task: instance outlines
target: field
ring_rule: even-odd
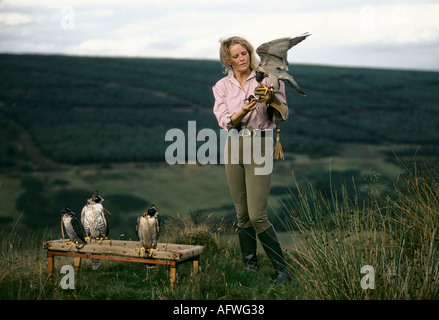
[[[163,138],[169,129],[178,128],[187,133],[188,121],[196,121],[198,131],[206,127],[220,132],[212,112],[213,100],[211,88],[223,75],[219,61],[103,58],[31,55],[1,55],[0,70],[2,81],[0,85],[0,226],[3,238],[25,250],[34,251],[42,268],[44,251],[39,246],[28,248],[22,244],[28,239],[59,238],[61,234],[59,226],[61,210],[67,205],[78,214],[87,198],[97,190],[101,193],[110,212],[111,237],[115,239],[135,239],[134,227],[137,216],[154,202],[168,227],[179,217],[196,229],[204,224],[224,227],[208,230],[215,234],[222,252],[230,256],[232,264],[239,260],[233,228],[235,219],[223,165],[167,165],[164,156],[169,143]],[[287,97],[292,117],[282,126],[281,139],[287,160],[275,162],[269,214],[277,230],[281,231],[281,241],[289,251],[297,248],[297,227],[288,226],[293,211],[287,204],[308,182],[329,201],[333,192],[344,186],[347,198],[368,199],[372,196],[381,199],[398,194],[394,186],[406,169],[399,161],[435,169],[439,161],[439,107],[438,103],[439,73],[431,72],[293,65],[291,70],[308,96],[302,97],[287,87]],[[62,291],[49,292],[22,293],[24,298],[105,298],[100,294],[78,293],[63,295]],[[224,282],[234,290],[217,292],[213,299],[240,299],[244,297],[237,286],[240,282],[229,279]],[[159,294],[155,298],[199,299],[207,291],[172,294],[159,291],[160,284],[151,284]],[[4,297],[13,298],[18,287],[7,279],[19,269],[0,274]],[[285,299],[306,298],[303,287],[295,281],[296,295],[286,295]],[[259,278],[269,284],[270,266],[267,260],[267,268]],[[114,292],[108,298],[132,297],[128,293]],[[277,293],[270,292],[261,296],[267,299],[278,298]],[[33,270],[33,276],[46,277],[46,273]],[[254,299],[262,292],[253,287]],[[111,269],[120,267],[108,264],[109,272],[118,272]],[[144,269],[132,272],[137,275],[143,273]],[[209,285],[213,285],[215,279],[209,279]]]

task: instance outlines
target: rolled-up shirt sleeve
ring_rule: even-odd
[[[218,82],[212,89],[215,100],[213,111],[217,119],[218,123],[220,127],[227,130],[233,127],[231,123],[231,118],[234,113],[230,111],[227,105],[226,90],[224,86],[224,82]]]

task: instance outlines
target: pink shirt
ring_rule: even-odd
[[[227,130],[233,127],[230,119],[233,114],[239,111],[246,102],[245,100],[249,95],[254,95],[254,91],[258,84],[256,80],[256,72],[253,70],[245,82],[243,88],[239,83],[234,76],[234,72],[232,68],[226,77],[219,80],[212,88],[215,100],[213,111],[220,127]],[[241,122],[241,128],[268,130],[277,128],[272,118],[268,120],[267,107],[265,103],[257,103],[257,107],[246,115]],[[279,89],[275,94],[280,101],[287,106],[285,91],[285,84],[281,80]],[[269,80],[266,78],[261,82],[265,85],[269,85]],[[288,109],[286,115],[288,118]]]

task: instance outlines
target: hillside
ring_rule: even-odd
[[[223,75],[219,61],[155,59],[137,59],[3,54],[0,58],[0,126],[0,159],[2,183],[0,198],[0,224],[11,226],[14,217],[23,212],[25,216],[40,217],[38,226],[58,228],[58,214],[66,203],[79,211],[86,198],[97,189],[105,196],[110,211],[117,213],[112,218],[120,233],[126,233],[136,215],[152,201],[168,215],[179,213],[198,215],[215,213],[220,217],[234,217],[223,169],[219,166],[168,166],[163,158],[168,144],[163,139],[170,128],[179,128],[187,132],[188,121],[196,121],[198,130],[205,128],[219,129],[212,113],[213,99],[211,88]],[[356,180],[361,190],[385,190],[398,173],[394,153],[404,159],[414,157],[436,164],[439,154],[438,102],[439,72],[361,69],[303,65],[292,65],[291,71],[308,96],[303,97],[287,87],[287,97],[292,116],[282,127],[282,144],[288,159],[277,163],[274,173],[271,204],[278,215],[282,215],[279,202],[292,185],[291,173],[311,181],[320,190],[326,191],[331,183]]]
[[[3,128],[0,149],[0,162],[3,167],[15,166],[24,148],[33,140],[43,156],[57,162],[78,164],[91,163],[137,161],[164,161],[164,133],[171,128],[181,128],[186,132],[188,120],[196,120],[200,128],[218,128],[212,113],[213,99],[211,88],[223,75],[220,62],[214,61],[104,58],[24,55],[2,55],[0,61],[2,81],[0,89],[0,120]],[[343,151],[342,143],[357,142],[396,146],[398,151],[412,153],[420,146],[419,154],[438,155],[439,132],[437,118],[439,111],[438,100],[439,72],[429,72],[338,68],[299,65],[291,67],[297,80],[305,89],[307,97],[298,96],[291,88],[287,89],[288,104],[295,114],[283,128],[284,144],[287,151],[318,157],[335,154]],[[414,145],[408,151],[405,145]]]

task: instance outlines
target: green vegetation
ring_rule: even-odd
[[[344,186],[337,192],[334,188],[328,198],[309,184],[298,190],[298,196],[293,196],[285,203],[290,219],[284,219],[297,247],[292,253],[294,274],[303,287],[308,288],[306,298],[319,299],[439,299],[439,293],[439,203],[437,195],[439,191],[439,172],[425,167],[419,168],[415,164],[411,167],[404,166],[404,172],[396,183],[394,195],[380,195],[372,192],[366,200],[360,200],[358,196],[349,197]],[[358,280],[366,275],[360,273],[363,266],[373,266],[375,276],[374,289],[363,289]]]
[[[151,59],[93,58],[59,56],[17,55],[1,55],[0,66],[2,81],[0,88],[0,123],[6,130],[2,131],[0,142],[0,163],[4,166],[23,165],[23,133],[29,134],[44,156],[58,162],[74,164],[137,161],[163,161],[166,146],[163,142],[166,131],[171,128],[179,128],[187,132],[187,121],[196,120],[199,128],[219,128],[212,113],[213,99],[211,88],[223,75],[218,61]],[[439,75],[435,72],[378,70],[299,65],[292,66],[295,76],[307,94],[306,98],[297,95],[291,88],[287,88],[288,105],[296,113],[282,128],[282,142],[285,150],[315,157],[334,155],[344,150],[343,143],[366,143],[380,145],[394,144],[394,150],[401,154],[412,155],[417,148],[419,155],[438,155],[439,130],[436,122]]]
[[[295,299],[298,290],[290,291],[290,286],[276,290],[272,288],[273,269],[268,259],[263,261],[259,273],[249,272],[241,267],[240,253],[234,238],[227,236],[234,228],[224,221],[219,223],[206,220],[201,223],[195,223],[187,217],[176,216],[167,224],[162,238],[164,242],[201,244],[208,248],[201,261],[201,273],[197,276],[191,275],[192,264],[183,264],[178,267],[178,280],[174,293],[169,289],[169,273],[166,267],[158,266],[153,269],[145,268],[144,264],[103,261],[98,272],[92,272],[89,260],[83,261],[74,290],[63,290],[59,285],[62,275],[59,271],[61,266],[74,263],[72,258],[56,257],[55,264],[54,285],[49,285],[45,252],[41,245],[44,240],[51,237],[49,233],[22,235],[15,231],[11,233],[0,232],[0,299],[148,299]]]
[[[215,120],[211,111],[212,103],[211,87],[221,74],[217,64],[213,62],[142,59],[123,59],[81,58],[54,56],[25,56],[1,55],[0,64],[3,79],[0,92],[1,109],[0,120],[11,129],[1,141],[1,160],[4,165],[13,165],[8,160],[12,156],[19,158],[20,152],[19,148],[8,142],[12,138],[19,142],[20,133],[27,132],[44,155],[55,161],[73,164],[133,161],[164,161],[164,135],[169,128],[182,128],[187,130],[187,120],[194,120],[208,128],[215,128]]]
[[[223,167],[219,165],[167,165],[163,159],[168,143],[163,139],[170,128],[179,128],[186,133],[188,121],[197,121],[197,130],[207,128],[219,129],[212,112],[213,102],[211,87],[223,76],[219,61],[104,58],[2,54],[0,59],[0,299],[419,299],[438,299],[437,204],[439,152],[438,96],[439,72],[429,72],[293,65],[291,69],[307,96],[303,97],[287,87],[288,105],[294,113],[282,126],[281,139],[287,160],[275,162],[271,189],[269,214],[287,251],[294,279],[287,287],[272,288],[273,269],[261,250],[261,269],[257,274],[243,270],[234,229],[235,214]],[[86,265],[78,277],[77,287],[73,292],[49,285],[42,241],[60,238],[60,213],[66,204],[78,215],[87,198],[97,190],[103,195],[105,207],[110,211],[110,237],[114,239],[135,239],[134,229],[136,218],[153,202],[158,208],[166,229],[163,241],[205,244],[209,250],[203,255],[201,276],[191,278],[189,266],[182,265],[176,291],[169,292],[167,268],[146,269],[140,265],[104,261],[98,274]],[[373,265],[376,273],[376,289],[363,291],[360,286],[362,265]],[[56,267],[73,262],[67,258],[60,258]],[[414,166],[410,171],[399,163],[397,158]]]
[[[439,239],[438,235],[439,219],[439,176],[438,171],[414,166],[407,169],[395,187],[395,196],[382,198],[372,194],[362,202],[356,197],[349,197],[343,187],[340,191],[333,188],[329,199],[309,184],[304,187],[298,187],[298,197],[292,196],[283,204],[290,217],[284,220],[295,247],[285,253],[294,279],[291,283],[278,287],[273,284],[273,270],[267,257],[259,251],[261,268],[258,272],[245,270],[242,264],[234,227],[225,220],[212,220],[208,217],[200,221],[177,215],[169,221],[164,230],[163,241],[204,245],[209,249],[202,255],[201,274],[192,277],[190,264],[180,266],[176,289],[173,293],[168,287],[168,273],[165,267],[149,269],[142,265],[104,261],[98,271],[92,271],[89,260],[81,265],[74,290],[64,290],[58,285],[62,275],[55,272],[55,285],[49,285],[42,241],[52,236],[48,233],[23,235],[14,229],[9,233],[0,231],[0,299],[245,299],[439,299]],[[369,264],[375,269],[375,289],[361,289],[361,267]],[[73,264],[73,258],[57,258],[55,268],[58,272],[63,264]]]

